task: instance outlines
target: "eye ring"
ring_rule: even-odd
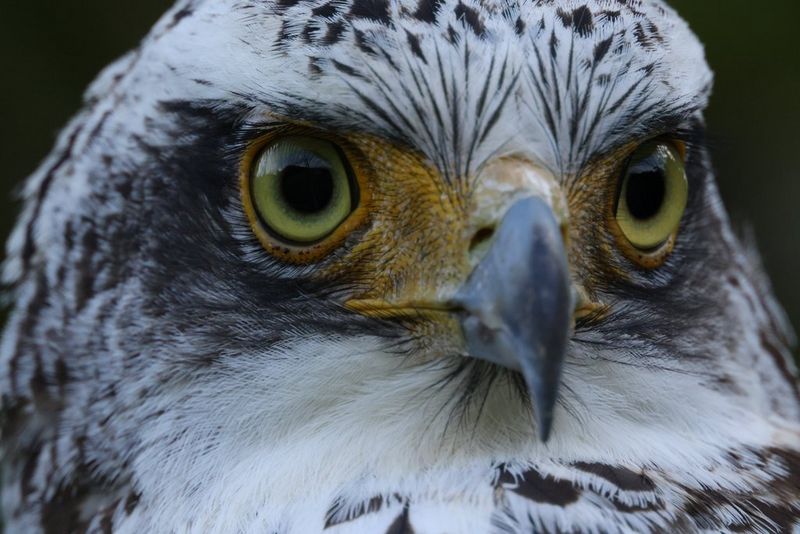
[[[248,147],[241,160],[239,181],[242,204],[251,229],[267,252],[281,261],[297,264],[308,264],[321,260],[344,241],[347,236],[363,224],[367,217],[367,207],[370,197],[364,161],[357,149],[343,140],[325,133],[299,128],[286,128],[261,137]],[[333,176],[331,180],[347,180],[347,187],[327,184],[326,194],[333,195],[325,202],[312,201],[293,205],[302,209],[294,210],[281,199],[273,198],[287,192],[285,181],[274,175],[265,180],[257,174],[263,171],[266,159],[273,158],[266,165],[275,171],[275,149],[282,146],[310,152],[299,159],[284,149],[280,158],[293,158],[313,163],[300,163],[299,166],[337,166],[331,159],[339,159],[341,167],[331,172],[335,175],[343,172],[346,176]],[[291,233],[284,231],[289,227],[275,224],[276,217],[286,219],[287,214],[296,216]],[[306,233],[309,213],[321,230],[316,234]],[[320,217],[319,209],[329,210],[331,206],[339,210],[332,218]],[[297,197],[293,200],[303,202],[301,189],[289,193]]]
[[[640,145],[632,151],[619,172],[609,216],[611,232],[620,250],[630,261],[647,270],[655,269],[664,264],[674,248],[688,201],[688,181],[684,162],[686,149],[684,144],[678,141],[655,139]]]

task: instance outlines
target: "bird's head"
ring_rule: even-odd
[[[661,1],[284,0],[251,2],[183,1],[162,20],[140,48],[106,72],[88,95],[88,105],[30,187],[28,208],[13,242],[8,274],[21,298],[6,335],[2,353],[15,367],[8,390],[33,398],[39,375],[61,407],[58,425],[83,429],[97,474],[123,468],[141,483],[193,485],[191,481],[233,479],[235,473],[269,471],[269,480],[335,480],[485,458],[495,461],[521,454],[541,458],[602,453],[637,459],[656,449],[673,461],[709,445],[711,436],[740,439],[743,424],[757,440],[766,413],[796,417],[779,321],[758,274],[732,234],[715,189],[703,137],[702,114],[712,83],[700,43],[675,13]],[[30,354],[46,351],[38,365]]]

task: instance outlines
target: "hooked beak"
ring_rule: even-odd
[[[461,324],[470,355],[520,372],[525,380],[533,406],[539,438],[547,442],[551,430],[567,342],[570,333],[575,305],[572,293],[566,251],[559,226],[550,207],[541,199],[530,197],[516,201],[503,218],[487,252],[455,297],[455,303],[463,312]]]

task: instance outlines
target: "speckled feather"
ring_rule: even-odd
[[[583,168],[624,144],[679,130],[700,131],[712,81],[699,42],[673,11],[659,0],[533,0],[525,2],[452,0],[190,0],[177,3],[138,48],[108,68],[90,88],[84,109],[61,134],[54,150],[24,188],[25,207],[10,242],[5,274],[13,304],[0,349],[3,420],[3,511],[10,532],[545,532],[716,531],[784,532],[800,528],[800,401],[788,347],[794,341],[755,259],[732,234],[713,182],[708,156],[701,144],[690,149],[688,168],[695,188],[681,242],[660,275],[637,272],[602,289],[611,311],[603,320],[578,325],[570,344],[553,439],[545,445],[535,441],[524,401],[509,398],[504,375],[488,385],[483,405],[454,422],[440,410],[463,386],[448,359],[420,364],[407,357],[416,347],[402,327],[348,314],[330,295],[347,290],[315,281],[312,267],[285,266],[261,250],[242,214],[237,181],[240,150],[281,116],[339,131],[366,132],[418,150],[452,183],[474,176],[494,156],[521,151],[553,172],[568,187],[580,187]]]

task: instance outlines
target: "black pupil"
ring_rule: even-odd
[[[332,201],[334,189],[334,184],[330,169],[318,167],[288,166],[281,171],[280,180],[281,193],[285,202],[293,209],[301,213],[310,214],[317,213],[324,210]]]
[[[666,183],[665,170],[660,161],[647,160],[638,163],[630,169],[626,191],[626,201],[629,213],[637,220],[647,220],[657,215],[660,211],[664,202],[666,193]]]

